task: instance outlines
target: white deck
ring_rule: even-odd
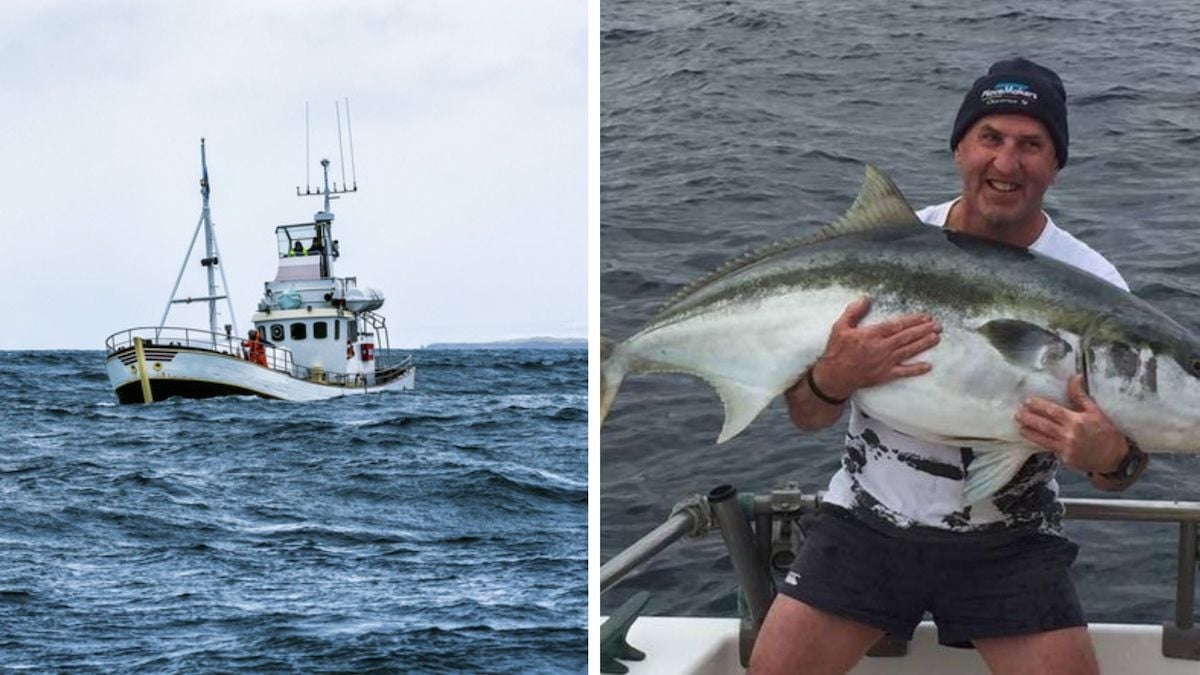
[[[644,661],[621,661],[630,668],[629,675],[722,675],[743,673],[738,654],[738,620],[722,618],[647,617],[638,617],[628,633],[628,644],[646,653]],[[1136,624],[1094,624],[1089,628],[1095,645],[1102,672],[1107,674],[1168,675],[1200,675],[1200,662],[1166,658],[1161,655],[1161,626]],[[948,673],[985,675],[989,672],[975,650],[944,648],[937,644],[936,629],[929,621],[919,627],[905,657],[867,657],[851,672],[857,675],[928,675]]]

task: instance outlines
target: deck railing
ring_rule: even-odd
[[[181,327],[137,327],[120,331],[109,336],[105,342],[106,356],[134,346],[134,338],[142,338],[144,346],[148,349],[159,347],[180,347],[210,351],[243,359],[247,358],[240,339],[230,334],[218,333],[200,329]],[[308,368],[299,367],[294,363],[291,350],[268,343],[263,343],[268,368],[297,377],[309,378]]]
[[[790,521],[820,508],[823,493],[802,493],[795,484],[764,494],[739,494],[731,487],[723,484],[704,497],[697,495],[676,505],[665,522],[602,565],[600,576],[601,594],[613,587],[640,565],[648,561],[685,536],[702,537],[714,528],[722,531],[750,615],[743,620],[743,655],[747,657],[766,610],[773,598],[772,569],[785,570],[791,563],[790,528],[776,527],[777,522]],[[1196,626],[1195,607],[1197,565],[1200,554],[1200,502],[1062,498],[1066,518],[1078,520],[1178,522],[1179,528],[1174,620],[1164,622],[1162,646],[1164,657],[1200,660],[1200,627]],[[902,654],[907,647],[894,641],[891,646],[884,645],[877,655]]]

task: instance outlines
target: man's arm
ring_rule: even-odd
[[[839,397],[842,403],[834,403],[834,398],[818,383],[817,388],[822,392],[823,398],[814,393],[810,382],[817,383],[825,381],[818,373],[822,365],[822,359],[818,359],[798,382],[784,393],[790,419],[796,427],[808,431],[818,430],[831,426],[840,418],[848,397]]]
[[[931,366],[927,362],[905,363],[908,359],[938,344],[941,328],[930,315],[910,315],[866,327],[859,325],[870,309],[870,298],[863,297],[850,304],[833,326],[824,351],[800,380],[784,393],[792,423],[805,431],[827,428],[839,419],[845,403],[855,391],[902,377],[910,377],[928,372]]]

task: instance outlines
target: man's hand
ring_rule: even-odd
[[[1082,375],[1073,375],[1068,382],[1067,391],[1070,407],[1065,407],[1051,401],[1037,397],[1028,399],[1019,410],[1015,418],[1023,438],[1059,456],[1063,464],[1084,472],[1105,473],[1117,470],[1129,450],[1125,435],[1109,419],[1083,388]]]
[[[940,339],[941,326],[928,314],[908,315],[874,325],[863,327],[859,325],[870,309],[870,299],[864,296],[849,305],[833,326],[823,354],[812,366],[813,379],[824,394],[837,399],[847,398],[859,389],[884,383],[898,378],[915,376],[928,372],[932,366],[927,362],[904,363],[910,358],[933,347]]]

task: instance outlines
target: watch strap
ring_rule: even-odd
[[[1128,452],[1116,470],[1109,472],[1102,472],[1098,474],[1107,480],[1117,482],[1122,490],[1137,481],[1148,465],[1149,457],[1132,438],[1126,437]]]

